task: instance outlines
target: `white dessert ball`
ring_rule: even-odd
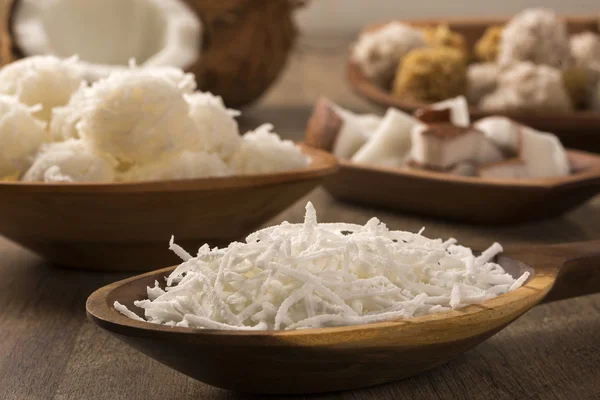
[[[22,180],[33,182],[113,182],[115,178],[115,171],[116,161],[109,156],[98,152],[81,140],[75,139],[70,139],[63,142],[50,143],[43,145],[33,164],[25,174]]]
[[[288,140],[283,140],[276,134],[271,132],[274,127],[270,124],[264,124],[252,131],[247,133],[243,136],[240,150],[234,155],[231,161],[231,165],[237,174],[252,174],[271,173],[308,167],[310,161],[310,157],[303,155],[299,148],[292,142]]]
[[[192,179],[210,177],[220,177],[232,175],[232,171],[230,167],[224,163],[222,159],[216,155],[200,151],[200,152],[185,151],[179,154],[161,159],[156,162],[139,166],[135,166],[121,176],[118,180],[127,181],[146,181],[175,180]]]
[[[498,56],[498,62],[502,65],[507,65],[521,61],[530,61],[534,63],[548,65],[560,69],[566,69],[572,65],[572,59],[567,29],[565,23],[559,19],[552,10],[541,8],[533,8],[524,10],[513,17],[503,30],[500,49]]]
[[[141,70],[116,73],[86,89],[84,110],[77,125],[77,129],[82,139],[88,142],[101,151],[110,154],[125,163],[147,163],[155,160],[168,153],[174,154],[184,149],[189,137],[197,136],[197,128],[189,116],[189,106],[177,86],[167,79],[159,79],[154,75],[145,73]]]
[[[14,96],[0,95],[0,178],[4,178],[8,176],[18,177],[33,163],[33,158],[41,144],[49,139],[45,129],[45,123],[37,119],[33,116],[31,108],[19,102]]]
[[[238,125],[234,117],[238,116],[239,112],[227,109],[224,105],[221,97],[215,96],[210,93],[197,92],[191,95],[187,95],[186,99],[190,107],[190,116],[195,123],[198,130],[198,135],[194,141],[188,144],[188,148],[200,149],[220,155],[223,159],[228,159],[240,148],[241,142]]]
[[[500,72],[500,67],[495,63],[477,63],[469,66],[467,72],[467,90],[468,88],[467,97],[469,104],[478,104],[482,98],[491,93],[495,90]]]
[[[14,95],[23,103],[31,106],[40,104],[43,108],[34,115],[45,121],[49,121],[52,113],[52,108],[67,104],[72,94],[77,90],[83,81],[82,71],[75,58],[62,60],[53,56],[33,56],[16,61],[0,69],[0,93]]]

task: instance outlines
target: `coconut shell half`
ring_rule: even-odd
[[[273,84],[284,68],[297,36],[297,31],[292,16],[295,9],[304,2],[285,0],[184,0],[200,18],[203,24],[203,45],[202,54],[198,62],[186,69],[196,75],[199,89],[221,96],[228,107],[241,108],[254,102]],[[19,0],[5,0],[1,2],[0,17],[0,64],[5,65],[24,56],[18,45],[12,41],[12,17],[14,8]]]

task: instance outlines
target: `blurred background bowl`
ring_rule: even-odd
[[[596,152],[600,152],[600,112],[581,110],[563,114],[551,113],[517,113],[487,112],[475,107],[470,107],[471,120],[476,120],[492,115],[504,115],[536,129],[554,133],[566,147]],[[381,106],[397,108],[407,112],[413,112],[419,108],[426,107],[427,104],[393,96],[391,92],[377,86],[364,76],[360,68],[356,63],[349,61],[347,71],[347,80],[354,91],[358,94],[372,102]],[[449,19],[426,19],[397,21],[415,26],[433,26],[445,24],[452,30],[464,36],[470,49],[489,27],[507,24],[508,18],[476,18],[464,19],[453,18]],[[597,16],[590,17],[564,17],[570,34],[580,33],[586,31],[599,32],[599,20]],[[378,24],[366,27],[364,31],[377,30],[387,24]]]
[[[302,147],[304,153],[313,157],[310,166],[305,169],[260,175],[173,181],[100,184],[54,184],[19,182],[0,182],[0,234],[35,252],[50,262],[68,267],[105,270],[150,270],[181,262],[168,248],[169,238],[174,235],[177,243],[193,253],[203,244],[226,245],[235,240],[240,240],[320,184],[325,177],[335,172],[337,167],[335,158],[323,151]]]

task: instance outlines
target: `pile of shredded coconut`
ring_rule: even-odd
[[[0,180],[17,180],[47,182],[104,182],[187,179],[276,172],[307,167],[310,161],[291,141],[283,140],[272,131],[272,125],[264,125],[242,136],[235,118],[241,114],[237,111],[227,109],[220,97],[197,91],[195,77],[177,68],[167,67],[138,68],[133,61],[128,70],[116,72],[88,86],[79,72],[82,68],[76,58],[61,60],[52,56],[35,56],[13,63],[0,70]]]
[[[526,272],[516,280],[491,260],[503,249],[497,242],[477,257],[469,248],[458,245],[455,240],[428,239],[420,233],[391,231],[375,217],[362,226],[344,223],[317,223],[315,208],[308,202],[304,224],[283,223],[251,234],[244,243],[235,242],[222,250],[203,245],[194,258],[171,241],[171,249],[185,261],[169,275],[164,290],[158,282],[147,289],[148,299],[134,302],[135,306],[144,309],[145,320],[116,301],[114,308],[132,319],[173,326],[214,329],[249,330],[288,330],[362,324],[409,318],[456,309],[490,299],[519,288],[530,275]]]

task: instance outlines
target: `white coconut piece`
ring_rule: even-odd
[[[352,51],[352,60],[358,64],[365,75],[379,85],[387,85],[392,79],[398,64],[403,57],[409,52],[414,49],[427,46],[427,43],[423,34],[420,30],[405,24],[397,22],[392,22],[381,28],[374,31],[361,34]]]
[[[570,174],[571,168],[564,148],[556,136],[552,134],[535,130],[526,126],[522,126],[521,131],[521,145],[519,154],[520,158],[527,167],[529,178],[542,178],[566,176]]]
[[[366,143],[354,155],[351,160],[356,163],[361,163],[386,166],[400,166],[405,163],[411,147],[411,131],[416,126],[420,126],[423,124],[412,116],[408,114],[393,108],[389,108],[377,130]]]
[[[465,176],[477,176],[478,172],[477,166],[474,163],[470,162],[461,162],[457,164],[450,170],[448,172],[454,175]]]
[[[436,110],[449,109],[450,111],[450,122],[454,125],[462,127],[468,127],[470,124],[470,119],[467,99],[463,96],[459,96],[454,98],[448,99],[428,106]]]
[[[23,104],[33,106],[38,104],[42,106],[35,114],[36,117],[45,121],[49,121],[52,113],[52,108],[67,104],[71,96],[80,86],[83,80],[82,71],[75,58],[63,60],[50,56],[38,56],[21,59],[5,66],[0,71],[0,93],[16,96]]]
[[[14,10],[13,19],[14,42],[27,55],[54,55],[60,57],[69,57],[76,54],[81,58],[85,77],[91,81],[106,77],[112,73],[126,69],[131,58],[136,58],[142,67],[152,67],[171,66],[184,69],[196,63],[200,57],[202,28],[199,18],[182,0],[87,0],[83,2],[78,0],[20,0]]]
[[[484,133],[486,137],[506,154],[514,156],[518,153],[520,140],[519,137],[520,125],[508,118],[496,116],[490,116],[474,122],[474,127]]]
[[[156,162],[139,166],[135,166],[118,178],[122,181],[146,181],[177,180],[192,179],[210,177],[220,177],[232,175],[232,170],[223,161],[218,155],[202,152],[195,152],[185,151],[179,154],[161,159]]]
[[[258,174],[279,172],[289,170],[305,168],[310,164],[310,157],[304,155],[296,145],[291,141],[287,140],[283,140],[276,134],[272,132],[273,126],[270,124],[263,124],[254,130],[247,133],[242,137],[242,143],[238,152],[234,154],[229,164],[236,174]]]
[[[79,138],[79,133],[77,129],[77,124],[80,120],[85,109],[86,91],[88,87],[87,83],[82,82],[79,89],[75,92],[74,92],[66,106],[56,107],[52,110],[52,116],[49,127],[49,131],[53,141],[63,141],[72,138]]]
[[[25,174],[22,180],[33,182],[114,182],[116,161],[109,156],[95,151],[87,144],[81,140],[75,139],[70,139],[63,142],[51,143],[43,145],[33,164]]]
[[[335,156],[341,159],[349,159],[362,147],[378,128],[383,118],[377,115],[371,114],[357,114],[336,105],[332,104],[333,109],[341,119],[342,123],[335,140],[332,151]]]
[[[186,143],[187,149],[201,149],[212,153],[216,153],[224,159],[228,159],[241,147],[241,139],[237,122],[234,118],[240,114],[238,111],[230,110],[225,107],[221,97],[215,96],[210,93],[198,92],[190,95],[185,96],[190,108],[188,113],[197,126],[198,134],[193,140]]]
[[[479,164],[501,161],[502,155],[499,149],[486,139],[483,133],[475,129],[462,128],[444,124],[437,124],[430,126],[419,126],[413,129],[412,136],[412,147],[410,155],[411,159],[421,165],[431,168],[445,170],[449,169],[462,162],[473,162]]]
[[[504,160],[499,162],[486,165],[479,168],[478,174],[481,178],[492,179],[526,179],[531,177],[526,164],[520,158],[512,158],[514,159]]]
[[[85,108],[76,126],[80,136],[101,151],[110,154],[123,162],[145,164],[153,161],[168,153],[174,154],[183,150],[188,142],[199,136],[198,129],[189,115],[189,106],[179,89],[175,84],[167,79],[158,79],[152,74],[147,74],[142,71],[128,71],[113,74],[106,79],[97,82],[85,91]]]
[[[33,116],[32,108],[20,103],[14,96],[0,95],[0,179],[10,176],[18,177],[30,167],[34,156],[41,144],[49,139],[45,129],[45,124]]]

